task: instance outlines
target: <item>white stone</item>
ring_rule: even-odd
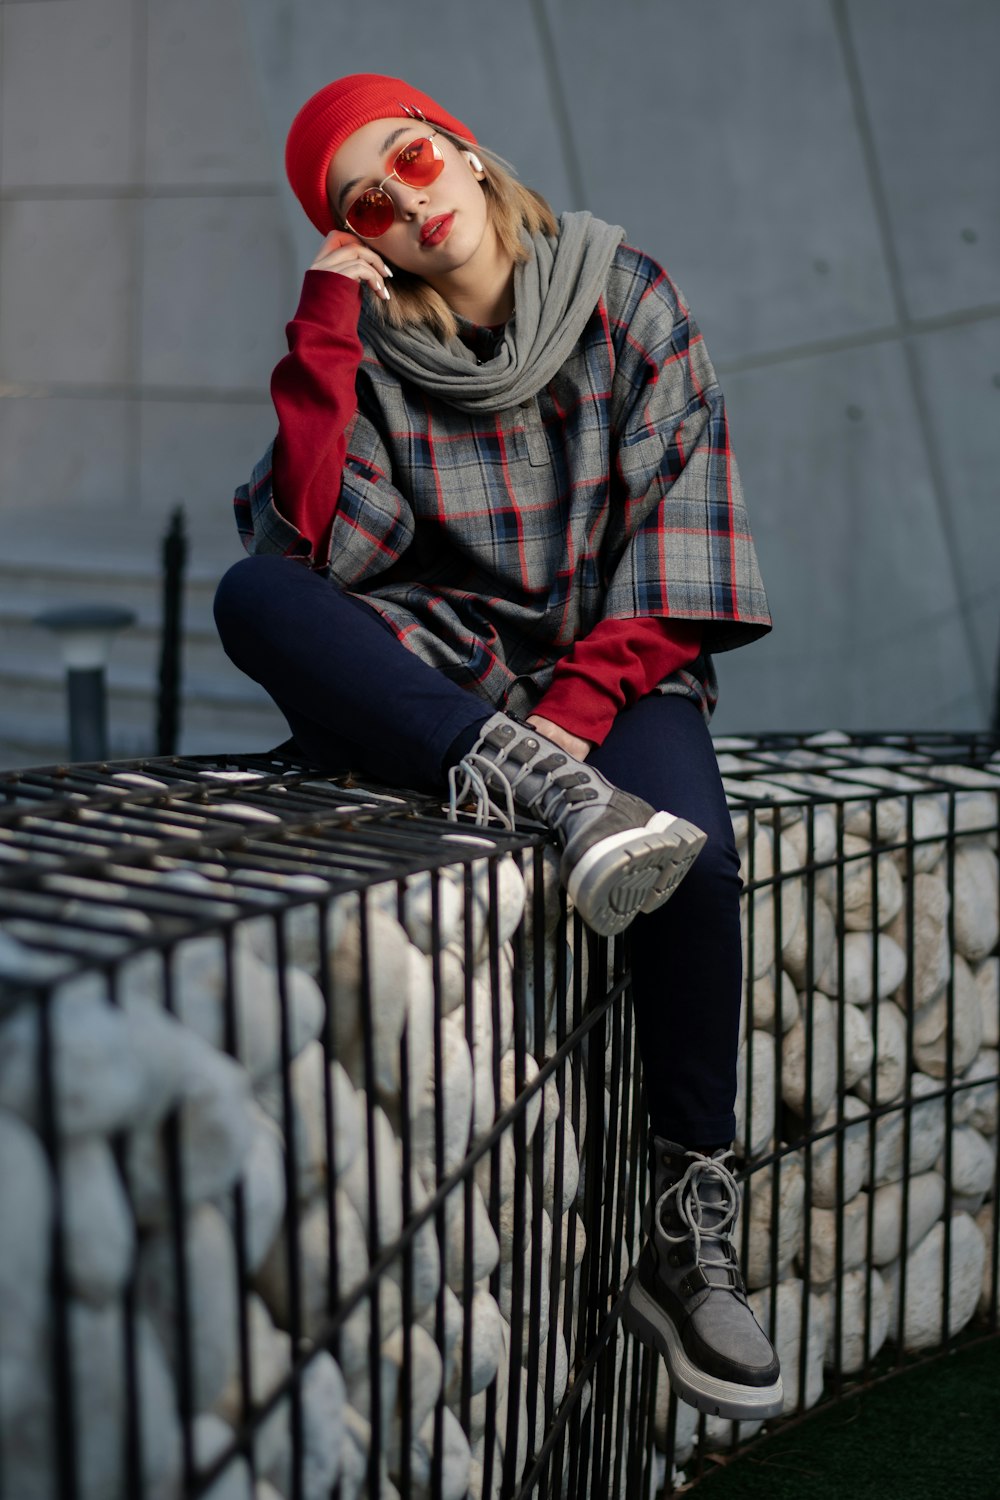
[[[526,937],[533,933],[537,925],[535,908],[536,866],[540,869],[541,878],[537,882],[542,894],[539,900],[542,930],[546,935],[554,932],[559,922],[562,909],[562,889],[559,871],[559,854],[554,847],[547,845],[540,850],[528,850],[525,856],[524,871],[525,897],[524,920]]]
[[[813,1119],[825,1114],[833,1099],[837,1084],[837,1039],[835,1010],[831,1002],[817,990],[810,1001],[803,999],[803,1014],[784,1039],[782,1045],[782,1096],[786,1104],[800,1117],[804,1117],[810,1104]],[[812,1018],[811,1035],[811,1098],[806,1071],[810,1013]]]
[[[982,1037],[982,1016],[977,989],[967,964],[957,953],[954,958],[953,1009],[953,1026],[951,1030],[951,1063],[954,1073],[962,1073],[978,1052]],[[917,1010],[913,1033],[913,1051],[915,1063],[924,1072],[938,1078],[944,1078],[948,1070],[949,1005],[947,991],[942,991],[935,1000]]]
[[[885,927],[903,907],[903,883],[892,857],[886,854],[875,855],[867,838],[846,834],[843,845],[843,925],[849,931],[862,931]],[[830,868],[817,875],[817,890],[836,915],[840,899],[839,875],[836,868]]]
[[[231,981],[238,1056],[255,1080],[266,1077],[280,1066],[281,997],[276,963],[265,961],[254,948],[263,945],[259,929],[251,937],[238,929],[231,950]],[[225,1048],[227,968],[225,946],[216,936],[203,936],[180,943],[173,954],[173,996],[178,1019],[218,1050]],[[303,970],[289,965],[285,968],[285,1001],[287,1008],[290,1053],[294,1057],[308,1041],[318,1035],[323,1023],[324,1004],[317,982]],[[273,939],[271,924],[267,922],[268,935]]]
[[[906,810],[904,801],[900,798],[880,796],[875,801],[875,831],[878,842],[891,843],[900,838],[906,826]],[[852,802],[845,805],[844,820],[845,833],[870,841],[872,834],[872,801]]]
[[[441,1259],[434,1216],[423,1223],[410,1240],[408,1249],[389,1267],[389,1275],[395,1278],[402,1289],[408,1275],[415,1314],[420,1318],[427,1309],[434,1306],[441,1286]],[[423,1208],[429,1195],[415,1170],[411,1169],[409,1213],[413,1216]],[[448,1288],[444,1290],[447,1301]]]
[[[250,1356],[249,1369],[251,1397],[255,1405],[263,1404],[287,1377],[291,1368],[291,1340],[287,1334],[275,1328],[265,1304],[258,1295],[251,1293],[247,1300],[247,1318]],[[231,1372],[228,1382],[214,1404],[214,1412],[235,1428],[245,1419],[242,1403],[242,1384],[239,1367]],[[267,1454],[258,1453],[258,1461],[267,1458]],[[262,1467],[269,1468],[270,1462],[264,1462]]]
[[[468,1493],[471,1454],[468,1441],[456,1416],[445,1406],[442,1412],[440,1463],[441,1478],[439,1494],[441,1500],[464,1500]],[[430,1500],[432,1468],[435,1442],[435,1419],[433,1415],[425,1421],[412,1445],[411,1486],[410,1492],[414,1500]]]
[[[998,1127],[998,1089],[997,1078],[1000,1073],[1000,1054],[995,1049],[983,1048],[963,1076],[963,1081],[982,1078],[986,1081],[955,1096],[955,1120],[959,1123],[967,1123],[985,1136],[996,1135]]]
[[[842,1008],[844,1039],[843,1082],[844,1089],[850,1089],[861,1080],[870,1077],[870,1071],[874,1056],[874,1040],[867,1013],[854,1005],[844,1004]],[[881,1064],[881,1051],[885,1039],[880,1031],[880,1068]]]
[[[837,1337],[837,1301],[836,1288],[832,1286],[823,1299],[827,1336],[825,1363],[828,1368],[844,1374],[856,1374],[878,1353],[886,1339],[889,1323],[889,1312],[885,1286],[879,1272],[875,1270],[853,1269],[844,1274],[840,1284],[840,1338]]]
[[[501,1352],[501,1313],[496,1301],[488,1291],[478,1289],[473,1294],[468,1308],[471,1325],[471,1338],[469,1342],[468,1369],[470,1392],[475,1394],[486,1389],[496,1376]],[[454,1407],[460,1401],[465,1354],[464,1313],[451,1359],[451,1373],[446,1388],[446,1400]]]
[[[914,867],[919,873],[933,870],[945,853],[948,820],[938,795],[918,795],[913,798]],[[904,854],[899,854],[900,859],[906,858]]]
[[[372,1322],[375,1311],[371,1296],[365,1296],[351,1311],[340,1325],[338,1349],[339,1364],[346,1384],[348,1399],[353,1408],[368,1421],[372,1421],[374,1408],[372,1385]],[[376,1343],[379,1347],[378,1378],[380,1408],[387,1422],[397,1403],[399,1366],[391,1351],[402,1325],[402,1300],[398,1285],[387,1276],[380,1281],[378,1288]],[[440,1357],[435,1346],[434,1353],[437,1365],[437,1379],[440,1384]],[[420,1337],[427,1337],[421,1327]]]
[[[261,1108],[251,1105],[251,1139],[240,1180],[243,1192],[244,1252],[247,1269],[251,1274],[256,1272],[274,1241],[284,1217],[286,1185],[283,1138],[279,1128]],[[227,1194],[221,1201],[221,1209],[235,1236],[236,1217],[232,1196]]]
[[[560,1280],[572,1274],[581,1264],[586,1249],[587,1239],[586,1231],[580,1216],[576,1216],[572,1230],[572,1241],[570,1243],[569,1220],[565,1219],[557,1225],[553,1235],[558,1236],[557,1247],[560,1256],[558,1265]]]
[[[801,1248],[805,1211],[805,1184],[801,1163],[795,1154],[781,1159],[778,1175],[778,1233],[775,1248],[775,1273],[779,1280]],[[768,1285],[772,1279],[772,1254],[771,1215],[774,1168],[769,1166],[752,1175],[749,1183],[750,1199],[749,1251],[743,1267],[748,1288],[755,1289]],[[738,1223],[735,1239],[736,1248],[742,1249],[741,1227]]]
[[[371,1445],[371,1432],[369,1422],[348,1403],[344,1408],[344,1436],[341,1453],[341,1467],[339,1476],[340,1500],[361,1500],[362,1494],[369,1494],[366,1484],[368,1476],[369,1456]]]
[[[84,1300],[99,1303],[121,1292],[131,1272],[135,1247],[135,1224],[118,1168],[108,1143],[94,1136],[69,1142],[63,1158],[66,1266],[72,1291]]]
[[[853,931],[845,935],[843,953],[843,980],[841,990],[844,1000],[857,1005],[868,1005],[874,997],[886,998],[894,994],[904,982],[906,974],[906,955],[889,933],[878,933],[876,956],[875,939],[871,932]]]
[[[295,1137],[295,1167],[300,1200],[306,1201],[324,1187],[327,1174],[326,1094],[324,1085],[325,1051],[320,1041],[310,1041],[294,1060],[289,1071],[292,1115]],[[353,1162],[360,1148],[362,1135],[360,1095],[356,1093],[342,1065],[335,1060],[329,1064],[329,1088],[335,1175],[339,1177]],[[284,1086],[283,1077],[279,1074],[256,1086],[256,1097],[273,1122],[283,1130],[285,1117]]]
[[[813,1207],[810,1214],[809,1279],[815,1285],[826,1285],[837,1275],[837,1258],[839,1249],[841,1270],[849,1270],[862,1265],[866,1258],[868,1246],[867,1223],[869,1195],[862,1191],[839,1211]],[[805,1250],[799,1260],[804,1263]]]
[[[26,1390],[12,1378],[15,1368],[36,1363],[49,1310],[50,1296],[49,1286],[53,1189],[48,1158],[34,1132],[16,1116],[0,1110],[0,1266],[0,1324],[4,1329],[0,1345],[0,1375],[6,1400],[0,1404],[0,1421],[5,1416],[13,1422],[25,1398]]]
[[[906,1292],[903,1327],[903,1345],[908,1353],[931,1348],[940,1342],[943,1331],[942,1304],[944,1289],[944,1255],[945,1225],[939,1221],[907,1259]],[[948,1334],[953,1336],[965,1326],[974,1314],[980,1296],[986,1251],[982,1232],[970,1214],[958,1213],[951,1218],[950,1274],[948,1281]],[[889,1304],[889,1338],[896,1341],[898,1324],[899,1265],[897,1261],[884,1272]]]
[[[325,1200],[318,1200],[301,1214],[299,1221],[298,1246],[299,1285],[302,1333],[314,1338],[326,1319],[330,1282],[330,1244],[328,1212]],[[337,1187],[334,1196],[337,1260],[333,1287],[334,1305],[353,1291],[368,1274],[369,1260],[364,1231],[356,1211],[344,1191]],[[291,1314],[287,1269],[286,1238],[283,1231],[274,1242],[255,1280],[276,1324],[289,1330]]]
[[[943,1097],[930,1098],[925,1096],[937,1093],[941,1086],[939,1082],[921,1073],[913,1073],[911,1084],[912,1106],[910,1114],[910,1148],[909,1171],[914,1175],[932,1169],[943,1147],[945,1134],[945,1105]],[[876,1124],[875,1169],[875,1186],[898,1180],[903,1176],[904,1134],[904,1111],[901,1104],[898,1112],[893,1111],[880,1118]]]
[[[993,956],[987,959],[975,968],[974,975],[982,1016],[982,1043],[984,1047],[997,1048],[1000,1044],[1000,957]]]
[[[436,1406],[443,1382],[442,1356],[430,1332],[418,1323],[407,1330],[400,1326],[385,1343],[382,1351],[390,1360],[394,1376],[396,1398],[391,1404],[383,1402],[382,1419],[388,1430],[388,1436],[384,1443],[389,1473],[397,1480],[401,1474],[402,1421],[405,1399],[404,1368],[408,1360],[409,1380],[410,1429],[413,1434],[419,1431]],[[368,1409],[355,1408],[370,1420]]]
[[[302,1468],[301,1500],[326,1500],[340,1473],[341,1460],[348,1447],[345,1434],[347,1407],[343,1377],[335,1360],[323,1349],[312,1354],[301,1378]],[[293,1450],[290,1430],[291,1414],[289,1398],[285,1397],[272,1411],[258,1430],[255,1443],[256,1451],[267,1454],[267,1463],[258,1462],[258,1469],[283,1497],[293,1494],[292,1481]]]
[[[812,976],[814,984],[819,984],[836,955],[837,934],[833,915],[827,903],[817,896],[813,903],[812,944],[808,944],[809,930],[808,921],[803,921],[796,930],[795,936],[784,948],[782,955],[782,964],[795,983],[797,990],[803,990],[808,982],[809,955],[812,954]]]
[[[172,1237],[168,1232],[151,1236],[143,1242],[139,1254],[137,1284],[139,1303],[154,1328],[177,1377],[181,1379],[179,1329],[185,1319],[192,1357],[191,1371],[195,1409],[208,1409],[221,1393],[236,1363],[238,1344],[238,1297],[234,1249],[229,1229],[218,1209],[203,1203],[192,1211],[184,1226],[184,1259],[187,1295],[186,1309],[180,1301]]]
[[[183,1092],[179,1110],[180,1174],[184,1202],[189,1205],[219,1196],[231,1186],[241,1172],[253,1134],[249,1074],[229,1056],[216,1051],[188,1028],[175,1026],[174,1062],[182,1064]],[[144,1129],[133,1132],[126,1142],[127,1179],[137,1220],[142,1227],[164,1223],[170,1207],[165,1141],[160,1130]]]
[[[812,810],[812,842],[809,844],[809,808],[801,821],[788,827],[785,833],[799,865],[804,866],[808,863],[822,864],[834,858],[837,850],[837,826],[834,814],[820,806]]]
[[[52,1075],[58,1128],[65,1136],[105,1135],[150,1119],[150,1096],[160,1093],[152,1076],[156,1060],[148,1055],[142,1041],[144,1029],[101,997],[102,983],[70,981],[54,990],[47,1004],[51,1043]],[[6,1108],[38,1129],[40,1125],[39,1078],[40,1002],[30,1000],[0,1022],[0,1108]],[[170,1073],[171,1059],[167,1055],[162,1066]]]
[[[417,1316],[415,1320],[434,1341],[441,1354],[443,1364],[442,1379],[446,1385],[454,1375],[456,1355],[463,1335],[465,1307],[446,1284],[440,1288],[440,1309],[443,1314],[439,1333],[439,1301],[437,1296]],[[474,1288],[473,1295],[488,1291],[488,1280]],[[406,1329],[400,1329],[400,1336]]]
[[[749,1303],[761,1327],[769,1334],[772,1296],[776,1296],[775,1325],[773,1343],[781,1364],[784,1399],[783,1414],[787,1415],[799,1409],[800,1366],[804,1283],[794,1278],[781,1282],[775,1289],[765,1288],[750,1294]],[[809,1409],[819,1400],[823,1389],[823,1365],[826,1342],[826,1322],[822,1300],[810,1290],[807,1296],[807,1333],[806,1354],[807,1362],[803,1410]]]
[[[409,876],[404,883],[403,908],[403,924],[412,942],[425,954],[430,954],[435,946],[433,931],[434,899],[434,885],[437,889],[437,945],[443,947],[455,940],[459,933],[463,919],[463,895],[455,881],[441,872],[422,871]]]
[[[874,1198],[873,1238],[871,1256],[873,1263],[881,1267],[889,1264],[901,1254],[903,1189],[901,1182],[892,1182],[877,1188]],[[931,1227],[942,1215],[945,1202],[944,1178],[938,1172],[925,1172],[910,1177],[908,1187],[907,1231],[906,1244],[911,1249],[922,1240]]]
[[[741,898],[740,908],[743,973],[756,980],[764,976],[775,963],[774,903],[773,888],[766,886],[750,894],[744,894]]]
[[[983,1198],[994,1185],[996,1170],[996,1153],[979,1132],[968,1124],[954,1129],[951,1141],[951,1191],[960,1198],[976,1200],[972,1208],[973,1212],[978,1211]],[[943,1153],[937,1169],[944,1175],[945,1169]]]
[[[233,1448],[236,1434],[227,1423],[213,1413],[202,1413],[195,1417],[192,1431],[196,1470],[202,1472],[217,1462],[223,1454]],[[241,1454],[235,1453],[221,1472],[208,1488],[203,1491],[206,1500],[254,1500],[254,1485],[249,1465]]]
[[[471,1256],[468,1279],[470,1285],[491,1273],[499,1260],[499,1244],[495,1230],[491,1223],[478,1185],[474,1179],[467,1186],[459,1185],[445,1197],[445,1280],[460,1299],[467,1294],[465,1271],[466,1201],[467,1195],[471,1205],[470,1228]]]
[[[927,1004],[937,996],[947,982],[951,959],[948,931],[948,917],[950,899],[946,882],[940,875],[920,873],[914,877],[912,948],[912,978],[914,1003],[919,1007]],[[905,906],[890,926],[889,932],[904,952],[908,952],[907,933],[907,910]],[[905,1003],[905,996],[900,996],[901,1002]]]
[[[1000,885],[996,853],[981,845],[959,845],[954,856],[954,936],[957,949],[970,962],[980,961],[993,952],[1000,937]]]
[[[527,890],[525,880],[513,857],[509,854],[502,857],[497,863],[497,895],[495,911],[498,928],[498,940],[501,945],[510,940],[520,925],[524,916]]]
[[[803,917],[803,889],[801,876],[796,874],[802,864],[796,843],[785,834],[780,835],[778,846],[779,859],[775,860],[775,840],[773,830],[759,824],[755,833],[753,867],[751,874],[749,849],[744,851],[739,874],[745,883],[761,887],[754,894],[755,922],[774,921],[773,900],[775,888],[781,888],[781,939],[783,948],[793,940]],[[769,886],[761,882],[772,882]]]
[[[123,1437],[132,1400],[126,1388],[124,1313],[115,1301],[96,1308],[71,1300],[66,1304],[70,1350],[69,1375],[74,1418],[76,1493],[80,1500],[131,1500],[135,1490],[126,1477]],[[142,1316],[134,1324],[143,1495],[151,1500],[174,1500],[179,1493],[181,1473],[181,1435],[172,1382],[156,1336]],[[23,1413],[17,1432],[4,1433],[4,1493],[21,1500],[48,1500],[57,1493],[56,1421],[51,1380],[37,1383],[31,1409]]]
[[[506,1130],[491,1150],[477,1161],[474,1170],[475,1177],[492,1217],[496,1218],[492,1198],[494,1179],[496,1183],[496,1213],[513,1195],[518,1172],[513,1131]]]
[[[526,944],[522,955],[521,977],[523,984],[523,1001],[526,1046],[533,1051],[540,1018],[542,1036],[548,1029],[554,1013],[558,982],[557,941],[548,937],[540,954],[540,973],[536,961],[536,950],[533,944]],[[573,955],[569,945],[565,943],[566,992],[571,995]]]
[[[745,992],[741,1018],[744,1024],[755,1030],[786,1033],[795,1023],[799,1016],[799,1004],[794,984],[786,971],[778,971],[778,978],[773,968],[751,984],[749,997]]]
[[[998,806],[996,793],[982,790],[961,792],[955,796],[955,828],[958,833],[978,833],[991,847],[996,848],[998,821]]]
[[[412,947],[403,928],[390,914],[371,905],[366,912],[365,944],[362,943],[362,919],[344,923],[330,955],[330,1004],[333,1038],[333,1054],[339,1059],[356,1087],[366,1087],[366,1074],[363,1008],[371,1018],[374,1083],[379,1090],[393,1095],[399,1089],[399,1042],[403,1030],[410,987],[420,970],[411,961]],[[363,994],[365,977],[368,985],[367,999]],[[363,964],[363,947],[367,962],[367,974]]]
[[[362,1090],[358,1094],[361,1131],[361,1146],[341,1180],[341,1185],[355,1209],[368,1242],[371,1219],[371,1207],[369,1197],[369,1174],[373,1166],[377,1208],[375,1242],[380,1249],[395,1244],[402,1230],[401,1162],[399,1144],[384,1112],[376,1105],[372,1111],[372,1136],[369,1142],[366,1101]]]
[[[511,1109],[519,1096],[517,1084],[518,1063],[514,1049],[504,1054],[500,1061],[500,1092],[499,1107],[505,1113]],[[524,1111],[526,1144],[530,1142],[540,1117],[542,1102],[539,1092],[535,1092],[529,1100]],[[539,1071],[537,1062],[529,1055],[525,1055],[522,1065],[523,1087],[528,1088]]]
[[[448,1173],[460,1164],[467,1152],[471,1128],[474,1080],[472,1056],[464,1032],[464,1025],[454,1014],[443,1018],[440,1027],[443,1087],[440,1100],[442,1119],[441,1159],[444,1173]],[[437,1170],[435,1075],[432,1068],[420,1093],[411,1095],[411,1112],[410,1136],[414,1164],[427,1187],[434,1181]]]
[[[838,1153],[843,1156],[843,1202],[850,1202],[867,1182],[869,1129],[867,1123],[849,1123],[868,1113],[865,1104],[850,1093],[843,1096],[843,1117],[846,1124],[842,1134],[843,1147],[837,1146],[841,1137],[835,1134],[820,1139],[812,1149],[811,1202],[818,1207],[834,1208],[837,1200],[837,1171]],[[838,1112],[836,1100],[816,1128],[822,1132],[837,1125]]]
[[[760,1154],[772,1138],[775,1127],[775,1089],[776,1045],[775,1038],[765,1031],[753,1030],[740,1047],[737,1064],[736,1131],[735,1138],[748,1160]],[[749,1126],[749,1142],[747,1127],[747,1101],[748,1085],[751,1093],[752,1103]]]
[[[906,1039],[906,1021],[899,1009],[891,1000],[881,1000],[874,1009],[872,1026],[875,1033],[874,1045],[876,1054],[874,1089],[870,1068],[862,1071],[854,1081],[855,1092],[868,1103],[886,1104],[899,1097],[904,1090],[908,1067]]]
[[[512,1317],[515,1270],[519,1265],[523,1283],[523,1298],[521,1312],[525,1325],[534,1319],[540,1328],[547,1326],[550,1303],[550,1276],[553,1235],[551,1222],[543,1207],[534,1220],[535,1228],[526,1220],[520,1244],[514,1246],[514,1251],[509,1259],[501,1259],[498,1304],[504,1320],[511,1324]],[[537,1297],[532,1291],[533,1263],[537,1243],[539,1274]]]

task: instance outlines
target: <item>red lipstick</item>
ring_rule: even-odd
[[[451,230],[454,219],[454,213],[443,215],[439,215],[427,221],[421,231],[420,240],[421,246],[435,246],[443,242]]]

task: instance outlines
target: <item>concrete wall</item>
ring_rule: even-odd
[[[1000,96],[994,85],[1000,11],[990,0],[618,0],[511,0],[502,7],[462,0],[429,0],[418,16],[396,0],[359,8],[316,0],[5,0],[0,18],[0,515],[27,532],[74,520],[85,541],[91,513],[158,517],[176,495],[186,498],[218,568],[232,555],[228,499],[271,434],[266,382],[316,238],[281,181],[281,146],[292,114],[310,91],[343,72],[375,69],[404,76],[440,97],[561,208],[589,206],[666,264],[692,303],[722,376],[777,629],[768,641],[721,663],[720,730],[811,727],[978,726],[987,722],[1000,626],[998,464],[1000,457],[1000,204],[995,189]]]

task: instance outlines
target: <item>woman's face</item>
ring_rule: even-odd
[[[337,225],[341,225],[352,201],[367,188],[380,185],[395,205],[394,221],[384,234],[364,241],[397,267],[414,273],[434,283],[438,278],[467,264],[492,236],[485,195],[478,181],[483,174],[474,172],[466,155],[462,154],[439,132],[433,139],[445,162],[440,175],[426,187],[411,187],[394,176],[388,177],[395,154],[410,140],[430,135],[433,127],[418,121],[400,119],[379,119],[357,129],[342,145],[333,158],[327,176],[328,195]],[[450,219],[429,240],[426,234],[444,219]]]

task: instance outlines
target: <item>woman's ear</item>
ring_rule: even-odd
[[[476,154],[470,151],[463,152],[470,164],[473,171],[477,173],[484,173],[485,171],[482,163]]]

